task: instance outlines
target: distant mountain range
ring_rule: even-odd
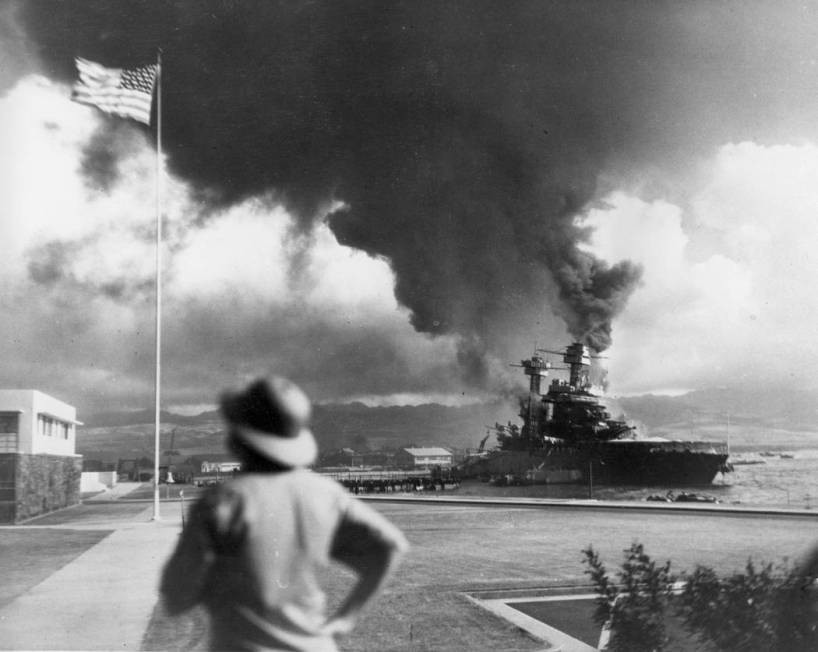
[[[643,435],[677,438],[730,440],[734,448],[777,448],[818,446],[818,394],[804,390],[771,393],[767,390],[734,390],[722,388],[692,392],[676,397],[649,395],[619,398],[611,402],[612,415],[635,423]],[[359,403],[315,406],[312,427],[322,450],[346,447],[361,449],[395,448],[412,445],[438,445],[461,449],[475,449],[494,423],[519,422],[516,404],[500,403],[453,407],[431,404],[415,406],[369,407]],[[112,459],[144,456],[153,457],[153,411],[86,415],[78,434],[78,451],[89,458]],[[224,427],[218,412],[210,411],[192,417],[162,412],[162,449],[173,449],[179,457],[223,451]],[[496,444],[491,434],[486,443],[487,449]]]
[[[792,430],[809,430],[818,432],[818,392],[800,389],[773,389],[767,388],[738,390],[725,388],[708,390],[697,390],[677,397],[648,395],[618,399],[628,416],[639,420],[652,427],[661,427],[681,422],[695,422],[704,420],[725,423],[765,425],[771,427]]]
[[[476,448],[489,426],[515,418],[514,410],[506,404],[484,404],[466,407],[451,407],[434,404],[415,406],[368,407],[360,403],[329,405],[315,405],[313,412],[312,429],[322,450],[350,447],[357,449],[394,448],[404,446],[443,445],[456,448]],[[78,453],[103,459],[153,456],[154,415],[152,411],[87,415],[78,433]],[[161,412],[163,439],[162,448],[177,450],[181,456],[223,451],[224,425],[218,412],[212,411],[193,416],[182,416],[167,412]]]
[[[83,421],[88,428],[113,427],[118,427],[149,423],[154,423],[155,415],[154,410],[140,410],[136,411],[96,413],[84,416]],[[195,425],[205,423],[219,419],[219,412],[214,410],[190,416],[182,415],[167,411],[160,411],[160,419],[162,423],[171,423],[177,425]]]

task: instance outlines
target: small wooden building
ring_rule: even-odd
[[[447,449],[440,447],[418,447],[414,448],[404,448],[399,450],[395,453],[394,462],[398,468],[410,470],[417,469],[430,469],[437,466],[444,468],[451,468],[453,461],[453,454]]]

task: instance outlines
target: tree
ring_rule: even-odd
[[[742,652],[753,652],[762,650],[813,651],[818,649],[818,613],[814,563],[792,568],[784,562],[775,569],[772,563],[762,564],[760,569],[749,559],[743,571],[721,578],[710,567],[698,566],[688,578],[680,599],[679,612],[687,628],[701,641],[709,641],[718,650]]]
[[[649,652],[662,649],[667,643],[665,614],[672,583],[674,579],[670,572],[670,561],[659,567],[645,552],[642,543],[633,543],[625,553],[625,560],[618,575],[619,584],[615,585],[611,582],[597,552],[590,546],[583,551],[589,574],[599,593],[595,615],[596,622],[601,625],[610,624],[611,630],[609,649],[616,651]]]
[[[773,651],[802,652],[818,650],[818,548],[801,566],[790,566],[784,561],[777,567],[765,562],[758,566],[749,559],[744,570],[721,577],[710,567],[699,565],[689,574],[683,574],[679,583],[670,572],[670,561],[659,567],[644,551],[642,544],[634,543],[625,553],[625,560],[618,574],[618,583],[612,582],[597,552],[590,546],[582,551],[587,569],[598,595],[594,621],[610,627],[609,651],[660,651],[669,644],[666,625],[669,618],[679,619],[695,645],[691,650],[713,650],[737,652],[769,652]],[[683,587],[676,598],[671,591],[673,587]]]

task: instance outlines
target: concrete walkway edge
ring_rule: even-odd
[[[742,507],[721,503],[677,503],[598,500],[590,499],[558,499],[519,497],[498,497],[494,498],[446,496],[420,496],[379,494],[361,494],[356,497],[365,500],[402,503],[428,503],[477,506],[514,507],[613,510],[676,513],[707,513],[717,515],[800,517],[818,518],[818,511],[814,510],[791,508],[785,509],[750,506]]]

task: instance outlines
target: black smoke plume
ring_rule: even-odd
[[[153,61],[162,48],[163,143],[173,170],[191,183],[205,204],[214,209],[273,192],[308,226],[335,199],[346,205],[328,218],[338,241],[389,260],[396,275],[396,293],[418,331],[463,335],[461,357],[476,369],[475,355],[501,350],[513,320],[552,310],[563,318],[570,333],[599,351],[609,346],[611,319],[622,309],[640,274],[630,262],[610,267],[580,249],[587,234],[574,223],[575,216],[595,197],[597,178],[615,152],[621,157],[639,123],[626,104],[621,65],[607,56],[617,17],[603,2],[567,12],[568,2],[366,2],[208,1],[54,2],[23,2],[21,15],[49,73],[72,80],[75,55],[113,66],[134,66]],[[100,187],[110,182],[110,172],[87,166],[88,174],[100,174]],[[532,331],[534,324],[516,324],[516,335]]]

